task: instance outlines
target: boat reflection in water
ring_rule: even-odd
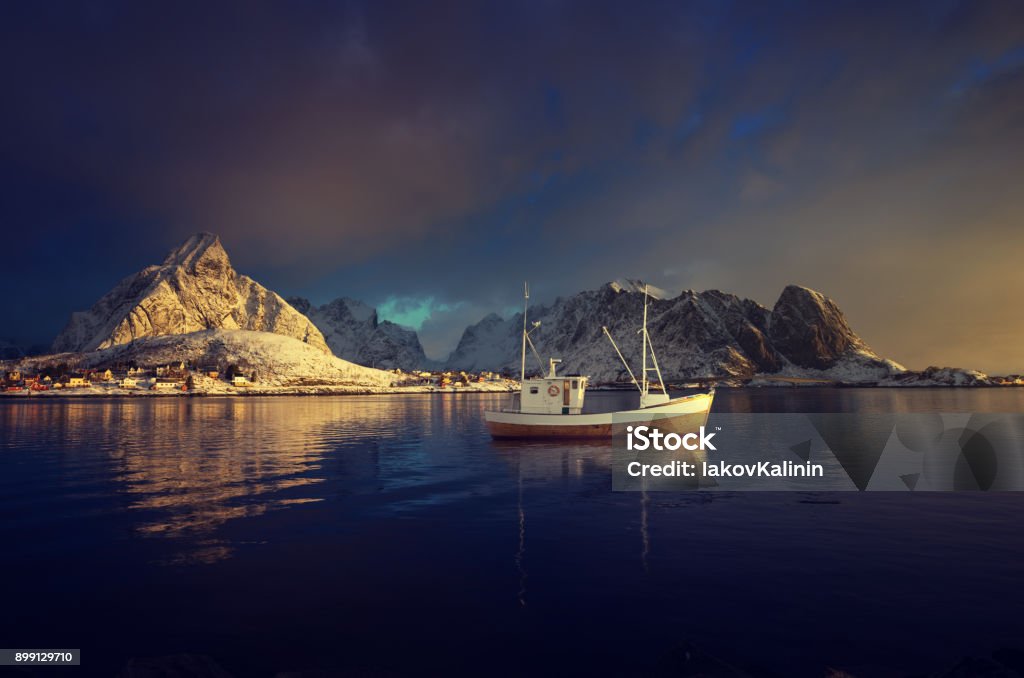
[[[560,484],[568,494],[586,493],[587,479],[599,475],[610,475],[613,458],[613,448],[608,440],[579,440],[571,442],[493,440],[491,444],[498,458],[514,472],[516,480],[516,520],[518,527],[516,546],[513,558],[519,578],[517,600],[520,606],[527,606],[528,559],[527,528],[530,496],[527,489],[532,485],[545,489]],[[651,537],[649,529],[649,510],[652,496],[645,488],[638,492],[637,550],[640,567],[644,574],[649,573],[649,557],[651,550]],[[702,503],[713,501],[711,494],[701,494],[697,499]],[[555,563],[543,563],[545,569],[552,567]],[[695,454],[705,458],[698,450]]]

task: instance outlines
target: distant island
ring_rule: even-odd
[[[520,313],[506,320],[492,313],[465,330],[458,345],[443,365],[427,360],[415,331],[377,318],[376,310],[344,296],[319,308],[294,296],[288,300],[234,270],[218,236],[200,232],[170,252],[162,264],[148,267],[124,279],[86,311],[74,313],[47,353],[1,361],[5,396],[63,395],[355,393],[459,391],[508,391],[518,388]],[[835,302],[808,287],[787,286],[772,309],[718,290],[684,292],[673,298],[651,287],[650,330],[665,347],[658,357],[667,382],[677,387],[698,386],[1020,386],[1022,376],[993,377],[971,370],[945,367],[911,371],[874,353],[849,325]],[[628,386],[627,375],[603,338],[602,326],[623,337],[633,337],[645,285],[637,280],[616,281],[533,309],[531,319],[543,322],[538,341],[543,351],[562,359],[563,372],[589,374],[596,386]],[[627,360],[635,359],[640,343],[626,340],[621,346]]]

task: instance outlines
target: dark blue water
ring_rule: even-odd
[[[0,401],[0,568],[3,578],[0,647],[82,647],[84,673],[113,676],[131,658],[187,653],[207,655],[235,676],[269,676],[288,671],[397,675],[446,673],[643,675],[663,667],[685,643],[760,675],[821,676],[830,665],[862,676],[922,674],[948,667],[961,657],[1024,645],[1024,493],[612,493],[609,448],[602,445],[493,444],[486,435],[481,412],[504,401],[496,395],[377,397]],[[763,389],[719,391],[716,411],[1024,411],[1024,390]],[[634,395],[594,393],[591,406],[610,410],[636,400]]]

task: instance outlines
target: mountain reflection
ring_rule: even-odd
[[[173,556],[169,562],[213,562],[231,556],[229,544],[207,538],[227,522],[259,516],[272,511],[323,500],[330,494],[349,494],[404,486],[426,475],[429,455],[421,449],[424,436],[460,430],[460,418],[480,403],[438,403],[436,398],[422,397],[258,398],[155,398],[38,402],[1,408],[2,440],[6,449],[62,450],[62,464],[68,465],[67,482],[76,483],[85,468],[109,476],[126,499],[136,534],[182,540],[192,555]],[[325,464],[330,463],[331,486],[327,488]]]
[[[244,544],[261,543],[284,532],[262,521],[285,509],[314,505],[305,519],[321,529],[344,529],[362,519],[416,517],[445,506],[461,506],[495,496],[500,502],[518,492],[517,538],[524,539],[530,510],[523,505],[531,487],[552,485],[568,491],[574,502],[612,502],[606,492],[596,492],[587,478],[610,478],[611,449],[608,444],[510,443],[491,442],[482,417],[483,410],[504,405],[507,395],[452,395],[304,397],[53,399],[5,403],[0,409],[0,446],[40,467],[31,477],[38,486],[8,484],[17,492],[21,511],[47,510],[48,496],[73,497],[103,503],[94,510],[122,515],[125,530],[139,538],[160,540],[151,544],[157,563],[214,563],[230,557]],[[498,522],[514,518],[499,512]]]

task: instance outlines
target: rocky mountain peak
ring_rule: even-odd
[[[231,265],[227,254],[222,245],[218,236],[204,231],[191,236],[168,254],[163,263],[165,267],[181,266],[195,273],[201,268],[213,265],[221,269],[230,269]]]
[[[501,323],[505,320],[496,313],[492,312],[486,315],[480,322],[479,324],[488,325],[493,325]]]
[[[369,322],[372,326],[377,326],[377,314],[376,309],[360,301],[347,297],[341,297],[331,302],[328,306],[340,317],[348,316],[357,322]]]
[[[648,296],[654,299],[665,299],[670,296],[665,290],[638,279],[630,279],[626,278],[613,281],[606,284],[606,287],[617,293],[636,293],[643,294],[646,285]]]
[[[860,337],[850,327],[843,313],[834,301],[816,291],[797,285],[788,285],[783,291],[771,312],[769,336],[774,347],[791,362],[802,367],[817,369],[829,369],[840,358],[854,352],[870,354],[870,350]]]
[[[209,233],[200,233],[190,237],[168,254],[162,265],[148,267],[124,279],[87,311],[73,313],[68,324],[54,341],[53,351],[90,351],[131,342],[146,337],[188,333],[210,329],[249,330],[280,334],[298,339],[324,352],[329,351],[323,336],[309,320],[278,295],[235,271],[218,237]]]

